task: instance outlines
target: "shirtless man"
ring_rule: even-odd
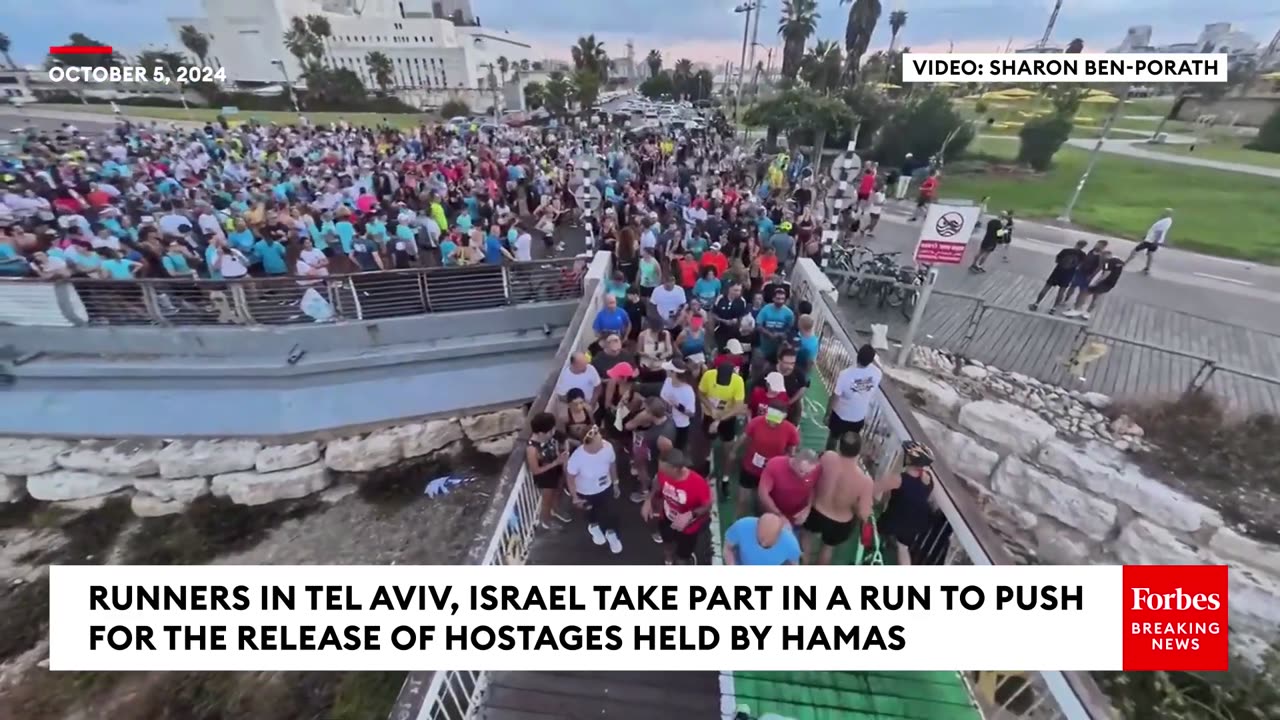
[[[822,545],[818,555],[818,565],[830,564],[835,549],[846,541],[858,527],[858,521],[867,522],[871,516],[875,491],[874,481],[864,472],[859,462],[861,447],[861,435],[856,432],[846,432],[838,437],[835,450],[825,451],[819,461],[820,474],[816,486],[813,504],[803,525],[805,531],[802,544],[804,561],[810,557],[815,537],[821,540]]]

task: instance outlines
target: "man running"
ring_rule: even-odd
[[[1006,242],[1006,237],[1009,231],[1010,217],[1011,213],[1007,210],[998,217],[991,219],[987,224],[985,233],[980,245],[979,252],[970,267],[970,271],[978,273],[985,272],[985,262],[996,249]]]
[[[1078,240],[1073,248],[1067,248],[1060,251],[1055,258],[1055,265],[1045,284],[1038,294],[1034,302],[1029,305],[1029,310],[1033,312],[1038,311],[1039,305],[1050,291],[1056,288],[1056,294],[1054,302],[1047,312],[1052,315],[1062,306],[1076,272],[1086,257],[1085,249],[1088,241]]]
[[[1164,246],[1167,240],[1167,235],[1172,225],[1173,209],[1166,208],[1159,219],[1152,224],[1145,235],[1144,240],[1137,245],[1124,262],[1125,267],[1132,262],[1140,252],[1146,252],[1145,265],[1143,273],[1149,275],[1151,271],[1154,255],[1160,247]]]
[[[798,529],[804,526],[812,509],[819,472],[818,456],[812,450],[802,449],[789,456],[777,456],[768,461],[760,478],[758,498],[761,511],[777,514],[788,519],[792,526]]]
[[[871,408],[873,396],[881,381],[883,373],[875,363],[876,350],[867,343],[859,349],[856,358],[856,365],[845,369],[837,377],[828,402],[829,412],[827,423],[829,434],[826,450],[832,450],[840,437],[848,433],[861,433]]]
[[[759,517],[745,517],[736,521],[726,532],[724,548],[724,564],[731,565],[777,566],[798,564],[801,553],[800,545],[788,522],[778,515],[770,513]]]
[[[651,499],[642,506],[642,515],[647,522],[660,517],[660,531],[662,535],[665,564],[697,564],[695,553],[701,534],[709,524],[709,517],[713,504],[713,495],[705,477],[689,469],[689,463],[683,452],[674,448],[659,460],[659,469]]]
[[[802,538],[803,557],[806,561],[810,558],[815,541],[822,542],[817,561],[821,565],[830,564],[835,550],[852,536],[859,522],[868,522],[871,517],[875,492],[874,482],[862,469],[859,457],[861,450],[861,435],[856,432],[846,432],[838,437],[835,451],[826,451],[819,460],[819,472],[813,504],[802,528],[807,531]]]

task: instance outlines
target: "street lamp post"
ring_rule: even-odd
[[[278,59],[273,59],[269,62],[279,68],[282,75],[285,81],[286,85],[295,113],[301,115],[301,113],[294,88],[287,72],[286,66],[282,60]]]
[[[1104,143],[1115,122],[1119,118],[1129,93],[1129,87],[1127,84],[1122,91],[1116,105],[1101,131],[1098,139],[1090,154],[1086,167],[1081,176],[1066,207],[1058,220],[1064,222],[1070,222],[1072,213],[1080,197],[1090,175],[1100,155]]]
[[[734,106],[734,121],[737,122],[738,118],[747,59],[747,45],[752,13],[757,7],[755,2],[748,1],[739,5],[734,9],[735,13],[745,14],[742,49],[738,75]]]

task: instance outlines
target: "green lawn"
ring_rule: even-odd
[[[305,114],[312,123],[327,123],[343,121],[356,125],[376,126],[386,121],[397,127],[406,128],[416,127],[421,121],[435,116],[424,114],[315,112]],[[193,108],[186,110],[179,108],[135,106],[121,105],[122,112],[126,117],[182,121],[205,122],[214,120],[221,111],[209,108]],[[231,122],[253,119],[284,124],[292,124],[298,122],[298,115],[292,112],[276,111],[246,111],[230,117]],[[34,109],[42,109],[66,112],[83,112],[99,114],[112,114],[111,105],[60,104],[54,105],[37,105],[29,106]]]
[[[1280,248],[1275,229],[1280,223],[1280,180],[1243,174],[1101,154],[1073,214],[1073,222],[1092,230],[1132,238],[1140,238],[1164,207],[1175,208],[1176,218],[1170,241],[1173,246],[1220,256],[1244,258],[1280,265]],[[941,195],[978,199],[989,195],[992,209],[1010,208],[1023,217],[1051,219],[1060,215],[1084,169],[1089,152],[1067,146],[1056,155],[1054,167],[1042,176],[959,173],[944,178]],[[1018,143],[1015,139],[978,138],[969,150],[1011,160],[1016,155]]]
[[[1239,138],[1219,139],[1210,142],[1197,143],[1194,151],[1187,145],[1155,144],[1142,146],[1145,149],[1170,154],[1224,162],[1238,163],[1273,168],[1280,168],[1280,153],[1273,153],[1248,149],[1243,146],[1250,140]]]

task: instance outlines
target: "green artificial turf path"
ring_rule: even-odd
[[[961,676],[954,672],[887,672],[733,672],[734,692],[739,710],[756,719],[767,717],[774,720],[981,720],[981,714],[974,706]],[[822,422],[827,410],[828,391],[816,371],[805,399],[800,430],[803,446],[820,453],[824,448],[828,432]],[[836,552],[835,565],[854,565],[857,545],[856,536]],[[721,499],[718,510],[721,531],[727,530],[734,520],[732,499]],[[731,472],[731,494],[737,492],[736,470]],[[884,553],[885,563],[893,563],[891,553]]]

